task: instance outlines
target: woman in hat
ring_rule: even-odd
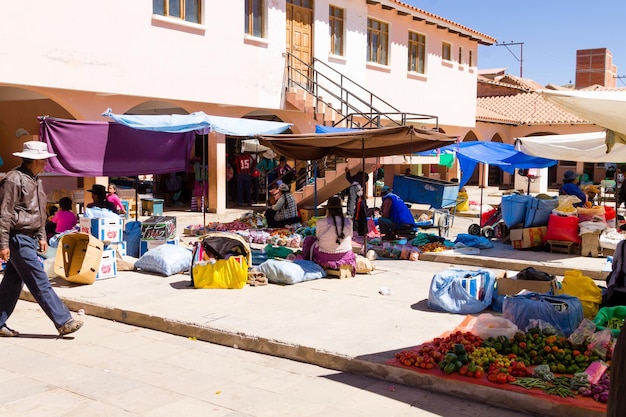
[[[587,201],[587,195],[579,188],[578,181],[579,175],[571,170],[564,172],[563,183],[559,191],[559,195],[570,195],[578,197],[581,201],[577,203],[573,203],[574,207],[580,207],[584,206]]]
[[[265,215],[267,222],[269,228],[280,228],[290,226],[296,229],[301,223],[301,219],[298,215],[298,210],[295,198],[290,191],[290,186],[285,183],[281,183],[278,188],[278,195],[276,199],[276,203],[266,210]]]
[[[326,217],[317,221],[316,226],[316,237],[309,236],[304,239],[303,244],[303,250],[304,258],[312,261],[325,268],[334,269],[340,269],[342,265],[350,265],[352,268],[352,277],[356,272],[356,256],[352,249],[352,243],[353,227],[352,220],[344,215],[342,208],[341,199],[338,197],[331,197],[326,205],[327,215]]]

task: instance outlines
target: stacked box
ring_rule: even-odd
[[[170,216],[153,216],[141,222],[141,240],[162,240],[175,239],[177,232],[176,217]]]
[[[108,249],[103,251],[98,272],[96,276],[96,280],[99,280],[111,278],[115,278],[117,275],[117,264],[115,250]]]
[[[118,217],[116,218],[92,218],[80,217],[80,232],[90,234],[98,239],[102,241],[107,241],[113,243],[121,242],[123,239],[123,219]]]
[[[120,254],[120,256],[127,256],[127,242],[125,241],[120,241],[122,242],[117,242],[106,245],[104,249],[107,250],[112,250]]]

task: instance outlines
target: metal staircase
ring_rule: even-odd
[[[321,125],[352,128],[367,129],[391,126],[402,126],[417,122],[428,122],[438,128],[438,116],[402,112],[381,98],[315,57],[312,63],[307,63],[290,53],[286,53],[286,103],[308,114]],[[361,160],[348,160],[337,158],[331,158],[317,162],[319,178],[298,178],[295,183],[306,184],[293,192],[300,208],[313,208],[348,187],[345,177],[345,167],[351,168],[352,172],[363,169]],[[365,161],[365,170],[370,176],[376,166],[376,159],[370,158]]]

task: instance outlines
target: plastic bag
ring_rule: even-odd
[[[247,284],[247,272],[248,268],[245,256],[232,256],[227,259],[218,260],[214,263],[210,261],[201,261],[192,266],[192,277],[195,288],[235,289],[241,289]]]
[[[582,303],[584,317],[591,318],[595,317],[600,307],[602,300],[602,291],[592,278],[583,275],[581,271],[577,270],[567,270],[564,274],[564,278],[562,282],[562,293],[577,297]]]
[[[476,317],[468,326],[468,331],[484,339],[491,337],[495,338],[498,336],[504,336],[510,339],[519,331],[518,327],[509,320],[501,317],[495,316],[489,313],[483,313]]]
[[[495,276],[493,272],[486,270],[481,270],[473,271],[450,268],[434,275],[430,287],[428,301],[428,306],[434,310],[447,311],[453,313],[468,314],[479,313],[489,306],[491,302],[494,288]]]
[[[560,295],[550,295],[530,292],[528,293],[505,297],[503,305],[503,317],[507,318],[517,325],[520,329],[527,329],[532,320],[541,320],[550,324],[555,327],[559,334],[567,337],[574,332],[584,318],[582,306],[580,300],[576,297],[564,294]]]
[[[596,355],[603,360],[605,360],[611,341],[612,335],[610,330],[606,329],[595,333],[591,337],[587,349]]]
[[[598,330],[610,329],[614,337],[618,337],[622,326],[626,317],[626,306],[615,306],[611,307],[601,307],[593,320]]]
[[[557,207],[553,210],[553,214],[568,216],[577,216],[577,211],[573,204],[582,202],[578,197],[570,195],[559,195],[559,201]]]
[[[592,321],[587,318],[585,318],[574,332],[568,338],[571,343],[577,345],[581,345],[589,339],[593,335],[596,330],[596,324]]]

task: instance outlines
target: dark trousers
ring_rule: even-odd
[[[380,233],[389,237],[408,232],[416,226],[409,224],[399,224],[395,223],[389,218],[380,217],[378,220],[378,224]]]
[[[0,283],[0,326],[4,325],[13,312],[24,283],[44,312],[52,321],[57,329],[72,319],[70,311],[52,288],[49,279],[37,254],[39,244],[36,238],[21,234],[17,234],[10,237],[9,243],[10,253],[10,259],[6,266],[4,277]]]
[[[251,206],[252,202],[251,191],[252,185],[251,174],[237,174],[236,178],[237,182],[237,202],[241,205],[245,203]]]
[[[351,218],[354,218],[355,211],[358,198],[358,194],[360,187],[357,185],[351,185],[348,189],[348,198],[347,202],[346,215]]]

